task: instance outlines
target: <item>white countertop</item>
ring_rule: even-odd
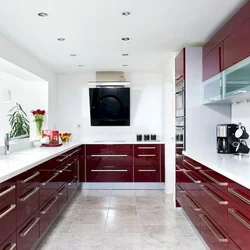
[[[194,160],[223,175],[228,178],[249,189],[250,189],[250,155],[245,156],[241,157],[227,154],[219,154],[215,152],[199,152],[183,151],[183,155],[187,156]]]
[[[86,141],[82,140],[77,142],[71,142],[68,144],[63,145],[59,147],[46,147],[30,148],[25,150],[14,152],[9,155],[5,156],[0,156],[0,183],[5,181],[32,168],[57,156],[76,147],[81,145],[98,144],[165,144],[161,141],[148,141],[144,142],[144,141],[139,142],[135,141]]]

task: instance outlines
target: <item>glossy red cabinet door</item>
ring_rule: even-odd
[[[15,179],[10,179],[12,180],[8,180],[2,183],[0,183],[0,203],[7,199],[15,197],[16,193],[16,183]]]
[[[180,82],[185,79],[185,49],[184,47],[180,53],[179,53],[175,59],[175,82],[176,84]]]
[[[218,74],[222,71],[223,67],[223,54],[222,56],[223,50],[223,44],[220,44],[215,48],[208,54],[202,59],[203,71],[203,81],[205,81],[210,78]]]
[[[149,167],[151,168],[135,167],[134,170],[134,181],[137,182],[160,182],[160,170],[159,166],[155,167]]]
[[[0,250],[13,250],[17,249],[17,241],[16,232],[14,232],[4,243],[3,242],[1,246],[0,244]]]
[[[58,210],[60,211],[66,203],[68,199],[68,183],[67,183],[61,187],[58,191]]]
[[[250,40],[250,34],[249,30],[250,24],[250,19],[247,21],[230,35],[230,36],[225,39],[224,44],[224,69],[226,69],[233,65],[250,56],[250,46],[249,48]]]
[[[85,182],[85,146],[83,146],[80,148],[79,155],[79,181],[81,182]]]
[[[187,192],[177,183],[176,184],[176,199],[181,207],[185,210],[185,198],[184,194]]]
[[[39,205],[39,190],[38,183],[34,183],[21,190],[17,195],[17,226],[19,226],[23,223],[38,209]]]
[[[2,244],[16,229],[16,198],[14,197],[12,197],[0,203],[0,244]]]
[[[160,179],[161,177],[160,181],[163,182],[165,182],[165,145],[163,144],[161,145],[160,146],[161,154],[160,158],[161,162],[160,161],[161,174]]]
[[[17,230],[17,249],[20,250],[30,250],[39,238],[39,226],[40,218],[37,210],[25,223],[23,223]]]
[[[67,175],[68,179],[67,183],[68,189],[68,198],[70,198],[75,192],[77,188],[78,183],[77,176],[77,166],[78,162],[79,161],[75,160],[74,161],[70,163],[70,168],[68,170],[68,177]]]

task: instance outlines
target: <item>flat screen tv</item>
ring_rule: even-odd
[[[99,88],[89,88],[90,108],[91,126],[130,126],[130,88],[122,87],[101,87]]]

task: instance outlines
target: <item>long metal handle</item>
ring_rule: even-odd
[[[181,193],[186,193],[186,192],[181,186],[177,184],[176,186],[179,188]]]
[[[65,157],[61,159],[57,159],[58,162],[62,162],[68,158],[69,156],[70,155],[66,155]]]
[[[228,212],[233,216],[246,227],[249,229],[250,229],[250,223],[249,223],[239,215],[237,213],[235,209],[230,208],[229,207]]]
[[[46,185],[52,180],[56,178],[59,174],[60,173],[55,173],[54,175],[45,182],[41,183],[41,185],[45,186]]]
[[[222,205],[227,205],[228,203],[228,201],[220,200],[217,196],[216,194],[212,193],[212,191],[210,191],[206,188],[205,187],[204,185],[200,185],[201,190],[202,190],[215,201],[219,204]]]
[[[15,204],[11,204],[8,209],[7,209],[2,213],[0,215],[0,219],[1,219],[11,212],[13,210],[17,207],[16,206]]]
[[[220,186],[228,186],[228,183],[226,182],[220,182],[212,177],[212,176],[209,175],[203,170],[198,171],[203,175],[205,176],[216,184]]]
[[[43,214],[46,214],[49,210],[57,201],[59,197],[57,196],[56,196],[49,205],[50,206],[44,207],[47,208],[43,210],[39,213]]]
[[[152,170],[148,169],[143,169],[145,170],[140,169],[140,170],[137,171],[140,172],[155,172],[157,170],[154,169],[150,169]]]
[[[193,210],[197,212],[201,211],[201,210],[195,203],[191,198],[190,196],[186,195],[185,197],[187,202],[189,203]]]
[[[73,152],[69,154],[69,158],[70,157],[76,153],[80,151],[78,150],[77,150],[73,151]]]
[[[197,184],[201,183],[201,181],[200,180],[196,180],[191,176],[188,174],[188,171],[183,171],[184,174],[192,181]]]
[[[72,181],[68,183],[68,186],[71,186],[73,182],[77,179],[77,176],[75,176]]]
[[[16,249],[17,244],[15,243],[11,243],[7,245],[4,249],[5,250],[12,250]],[[10,246],[9,247],[9,248],[6,247]]]
[[[35,188],[30,191],[32,192],[30,192],[25,196],[19,199],[19,200],[23,202],[24,201],[25,201],[35,194],[40,188],[38,187]]]
[[[157,155],[153,154],[140,154],[137,156],[142,157],[155,157]]]
[[[38,216],[35,220],[26,231],[20,233],[21,238],[22,237],[25,237],[32,229],[40,220],[40,219]]]
[[[176,167],[176,168],[181,171],[185,170],[183,169],[181,169],[177,164]]]
[[[192,164],[186,160],[182,160],[194,169],[196,170],[200,170],[202,168],[198,166],[198,167]]]
[[[148,147],[144,146],[142,147],[138,147],[138,149],[156,149],[156,147]]]
[[[62,169],[58,170],[58,173],[62,173],[74,163],[74,161],[68,164],[66,164],[66,166]]]
[[[224,237],[220,231],[209,221],[208,220],[206,215],[200,214],[199,216],[204,223],[213,234],[219,242],[223,243],[227,243],[228,241],[228,239]]]
[[[183,147],[176,147],[176,149],[183,149]]]
[[[129,155],[124,155],[126,154],[122,155],[91,155],[91,157],[126,157]]]
[[[0,197],[4,196],[5,195],[15,189],[17,187],[15,185],[11,185],[13,186],[9,186],[11,187],[6,190],[0,193]]]
[[[67,190],[66,186],[64,186],[58,193],[59,196],[62,196]]]
[[[110,169],[106,169],[104,170],[91,170],[91,172],[126,172],[129,170],[121,169],[116,169],[118,170]]]
[[[230,188],[228,188],[228,191],[236,197],[238,198],[249,205],[250,205],[250,200],[246,198],[240,194],[235,191],[234,189]]]
[[[40,174],[39,170],[38,172],[34,173],[33,175],[29,177],[24,180],[21,181],[22,185],[23,184],[29,181],[34,178]]]

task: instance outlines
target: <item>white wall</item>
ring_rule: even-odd
[[[82,137],[87,140],[135,140],[137,133],[154,133],[163,139],[163,133],[164,107],[163,96],[164,84],[162,75],[155,73],[128,73],[125,75],[126,79],[131,82],[131,95],[130,99],[131,115],[131,126],[127,127],[90,127],[90,121],[89,100],[88,81],[95,80],[95,73],[73,74],[58,75],[58,108],[60,106],[58,123],[60,131],[65,132],[72,132],[74,139],[78,137]],[[81,127],[77,128],[79,124]]]

